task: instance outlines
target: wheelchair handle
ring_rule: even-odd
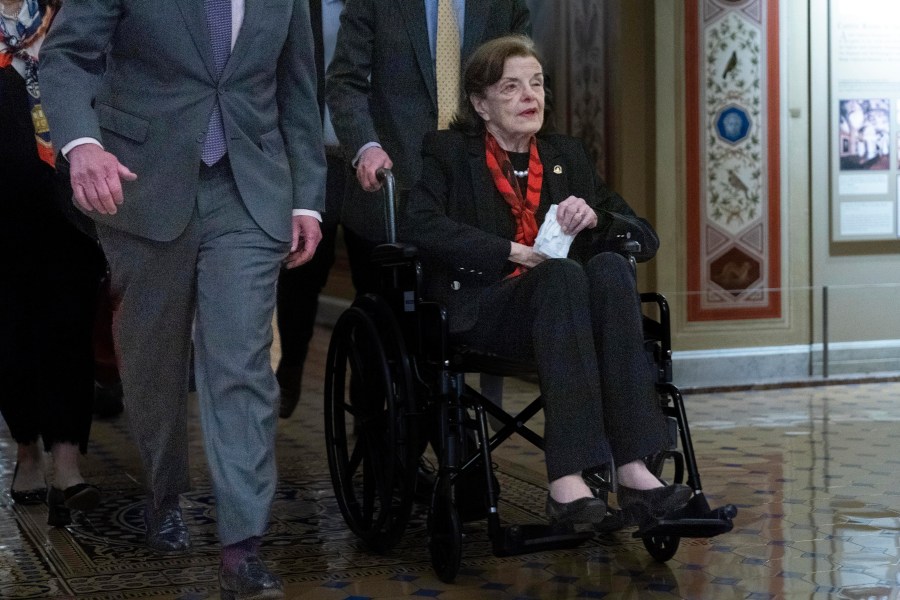
[[[395,190],[395,178],[391,170],[387,168],[381,168],[376,171],[376,178],[382,182],[385,196],[385,204],[384,208],[385,218],[385,226],[386,238],[388,243],[396,243],[397,239],[397,225],[396,220],[397,206],[397,202]]]

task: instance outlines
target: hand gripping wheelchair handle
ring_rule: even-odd
[[[395,190],[395,178],[391,170],[386,168],[381,168],[376,171],[376,178],[382,182],[385,196],[385,203],[384,207],[385,217],[385,227],[386,239],[388,243],[396,243],[397,239],[397,224],[396,220],[397,208],[397,198]]]

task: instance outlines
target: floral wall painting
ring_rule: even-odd
[[[686,96],[686,135],[688,275],[688,321],[707,321],[780,317],[781,312],[780,275],[779,165],[778,0],[685,0]]]

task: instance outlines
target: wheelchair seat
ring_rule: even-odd
[[[483,373],[505,377],[514,377],[534,375],[537,371],[537,366],[533,361],[513,358],[472,348],[466,345],[454,345],[450,352],[450,367],[455,370],[467,373]]]

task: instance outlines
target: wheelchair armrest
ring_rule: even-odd
[[[394,264],[408,261],[410,259],[417,257],[418,253],[417,247],[407,244],[396,242],[380,244],[373,249],[370,260],[373,264],[381,266],[388,266]]]
[[[594,249],[599,252],[615,252],[627,257],[640,254],[642,247],[640,241],[631,237],[631,233],[627,232],[623,234],[619,234],[614,237],[596,241],[594,245]]]

